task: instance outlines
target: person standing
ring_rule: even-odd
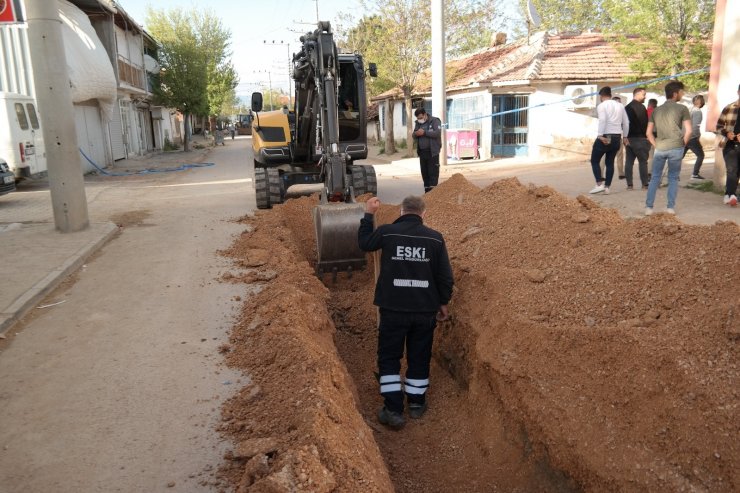
[[[614,160],[624,137],[628,136],[629,128],[629,122],[623,106],[619,102],[612,100],[611,88],[605,85],[599,92],[601,103],[597,106],[598,126],[598,135],[593,145],[591,157],[591,164],[596,183],[595,187],[589,193],[593,194],[602,192],[608,194],[614,172]],[[600,161],[605,154],[606,178],[602,177]]]
[[[666,102],[654,110],[649,120],[647,130],[647,137],[655,149],[654,157],[652,165],[652,174],[647,193],[645,215],[652,215],[655,198],[661,179],[664,167],[668,166],[667,214],[675,214],[675,205],[684,147],[688,143],[691,133],[691,119],[688,108],[680,103],[684,93],[684,84],[679,81],[670,81],[665,87]]]
[[[701,109],[705,104],[703,95],[695,95],[692,100],[693,106],[690,111],[692,130],[690,139],[684,150],[684,158],[690,149],[695,154],[696,158],[691,178],[693,179],[704,180],[705,178],[700,175],[699,172],[705,156],[700,140],[701,134],[700,127],[703,117]]]
[[[359,248],[368,252],[382,249],[379,274],[375,287],[374,304],[378,306],[380,316],[377,359],[380,389],[385,404],[378,412],[378,422],[397,430],[404,426],[404,393],[408,401],[410,418],[420,419],[427,409],[426,392],[428,388],[433,335],[437,320],[445,320],[448,316],[448,304],[452,295],[453,275],[444,239],[441,233],[427,227],[423,223],[426,207],[422,197],[410,196],[403,200],[399,218],[391,224],[382,225],[373,231],[374,215],[380,207],[380,200],[375,196],[366,202],[364,216],[361,220],[358,232]],[[403,381],[399,372],[405,347],[408,367]]]
[[[418,108],[415,112],[416,121],[414,130],[413,137],[417,144],[417,153],[419,157],[421,171],[425,193],[430,191],[438,184],[440,163],[439,162],[439,155],[441,147],[441,120],[428,114],[424,108]]]
[[[740,86],[738,86],[738,100],[726,106],[722,111],[718,119],[716,127],[718,133],[726,139],[724,147],[722,151],[725,163],[726,171],[726,178],[724,203],[734,207],[738,204],[737,192],[739,175],[740,155],[740,144],[738,136],[740,133],[740,119],[738,119],[738,113],[740,110]]]
[[[648,100],[648,103],[647,112],[648,117],[649,119],[655,109],[658,105],[658,100],[653,98],[652,98]]]
[[[641,183],[643,189],[647,189],[649,181],[648,174],[648,161],[651,145],[647,138],[647,133],[648,117],[644,102],[646,98],[646,90],[643,86],[633,89],[633,100],[627,105],[625,109],[629,122],[629,130],[628,137],[625,142],[626,152],[625,173],[628,191],[633,189],[633,169],[635,158],[638,162],[638,170]]]
[[[618,151],[615,157],[615,164],[617,173],[620,180],[625,178],[625,164],[624,160],[625,152],[624,153],[625,146],[624,142],[620,142],[620,146]],[[621,105],[622,101],[620,96],[614,96],[612,99],[617,102]]]

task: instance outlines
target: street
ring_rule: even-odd
[[[101,249],[84,267],[48,297],[44,304],[65,303],[33,312],[10,330],[0,357],[0,492],[162,491],[173,481],[180,491],[204,490],[227,448],[214,430],[222,401],[249,377],[232,374],[222,364],[216,347],[225,342],[244,286],[217,281],[230,265],[216,252],[228,246],[243,227],[231,221],[249,212],[254,205],[249,139],[241,138],[211,150],[206,159],[217,165],[178,172],[119,178],[89,177],[87,187],[91,221],[113,221],[121,226],[120,234]],[[0,212],[19,222],[51,220],[48,187],[21,187],[20,195],[3,197]]]

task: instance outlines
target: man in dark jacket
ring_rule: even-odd
[[[418,108],[415,112],[416,121],[413,136],[417,144],[417,153],[420,159],[420,167],[424,185],[425,193],[437,186],[439,177],[439,155],[441,147],[441,120],[428,114],[424,108]]]
[[[438,320],[445,320],[448,315],[448,304],[452,294],[453,276],[444,240],[440,233],[423,225],[426,205],[420,197],[411,196],[403,199],[400,217],[392,224],[383,225],[373,230],[373,218],[380,205],[379,199],[374,197],[366,202],[365,213],[358,231],[359,247],[366,252],[382,249],[379,274],[373,303],[379,307],[380,317],[378,344],[378,363],[380,390],[385,406],[379,410],[378,417],[382,424],[398,429],[404,426],[404,391],[408,400],[410,418],[419,419],[427,409],[425,394],[429,384],[429,372],[434,329]],[[403,382],[399,371],[406,347],[408,368]]]

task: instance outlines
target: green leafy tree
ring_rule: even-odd
[[[187,11],[177,8],[167,11],[148,8],[145,22],[148,30],[160,44],[158,52],[161,69],[153,89],[155,100],[158,104],[174,108],[183,113],[185,124],[184,148],[187,152],[190,147],[190,116],[215,116],[220,114],[224,105],[234,101],[238,78],[229,58],[228,45],[231,33],[222,27],[219,19],[209,12]]]
[[[636,78],[655,75],[670,75],[707,66],[711,58],[710,47],[714,18],[715,0],[532,0],[542,19],[542,28],[558,32],[600,31],[611,36],[617,49],[629,59],[631,68],[638,74]],[[681,77],[683,82],[690,89],[707,88],[708,73]],[[527,0],[520,0],[522,11],[526,9]]]
[[[238,84],[238,76],[230,59],[232,53],[229,50],[231,34],[230,30],[224,27],[221,21],[213,12],[207,10],[203,12],[194,12],[192,18],[198,38],[199,44],[202,48],[206,57],[207,74],[208,116],[220,115],[223,107],[226,102],[236,97],[235,89]]]
[[[531,0],[542,20],[541,29],[559,32],[579,32],[593,30],[602,30],[608,28],[612,23],[609,11],[611,0]],[[520,7],[524,13],[523,17],[527,20],[526,9],[528,0],[520,0]]]
[[[613,21],[610,31],[619,37],[618,49],[632,61],[629,66],[640,75],[674,75],[682,72],[707,67],[711,58],[710,50],[714,21],[715,2],[711,0],[623,0],[610,5],[610,11]],[[708,85],[708,72],[680,77],[689,90],[705,89]]]

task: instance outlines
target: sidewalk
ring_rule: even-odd
[[[21,183],[16,192],[0,197],[0,248],[6,260],[0,285],[0,338],[15,323],[35,307],[68,276],[83,265],[90,256],[117,234],[118,227],[108,220],[108,211],[102,206],[90,211],[90,227],[81,232],[64,234],[55,230],[48,181],[43,179]],[[138,156],[116,162],[113,166],[105,169],[110,173],[134,172],[150,169],[154,170],[204,162],[209,149],[186,152],[155,153],[144,156]],[[94,173],[85,176],[85,187],[88,204],[93,204],[105,191],[137,179],[152,180],[152,176],[134,174],[122,177]]]
[[[84,264],[89,257],[117,233],[118,229],[113,223],[93,223],[86,230],[77,233],[65,234],[55,231],[53,223],[30,224],[12,223],[8,225],[0,225],[0,246],[4,252],[13,252],[11,263],[7,263],[3,271],[3,280],[0,286],[0,334],[4,333],[7,329],[32,309],[68,276]]]

